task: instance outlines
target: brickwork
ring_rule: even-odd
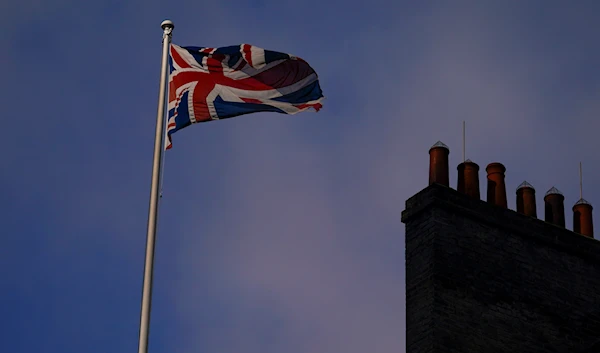
[[[409,199],[401,219],[406,225],[406,307],[407,353],[475,352],[496,353],[599,353],[600,339],[600,241],[577,234],[563,228],[482,201],[469,198],[448,187],[433,184]]]

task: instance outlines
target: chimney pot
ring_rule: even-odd
[[[505,166],[500,163],[490,163],[486,168],[488,184],[487,195],[487,200],[488,202],[507,209],[507,201],[505,183],[505,174],[504,174],[506,170]]]
[[[580,234],[593,238],[593,225],[592,210],[593,208],[591,204],[582,198],[573,206],[573,231]]]
[[[565,228],[564,198],[563,194],[557,189],[557,188],[553,187],[547,191],[544,198],[545,208],[545,221],[549,222],[561,227]]]
[[[478,175],[479,171],[479,166],[475,163],[469,160],[465,161],[457,166],[458,174],[457,191],[467,195],[472,198],[479,200],[480,198],[480,191]]]
[[[436,183],[441,184],[445,186],[449,186],[449,166],[448,162],[449,148],[445,144],[439,141],[430,148],[429,152],[430,156],[429,179],[429,185]]]
[[[535,194],[535,189],[531,184],[525,181],[519,185],[516,191],[516,196],[517,212],[528,216],[537,218],[537,212]]]

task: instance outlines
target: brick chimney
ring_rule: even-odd
[[[449,149],[445,144],[439,141],[430,148],[429,152],[430,156],[429,179],[429,186],[433,183],[437,183],[445,186],[449,186],[449,165],[448,161]]]
[[[580,234],[593,238],[593,232],[592,205],[582,198],[573,206],[573,231]]]
[[[467,159],[464,163],[459,164],[457,168],[458,172],[458,176],[457,191],[467,195],[472,198],[479,200],[480,198],[480,192],[478,175],[479,171],[479,166],[475,163]]]
[[[537,218],[537,212],[535,194],[535,190],[532,185],[525,181],[519,185],[516,191],[516,198],[517,212],[528,216]]]
[[[544,199],[545,207],[545,221],[556,225],[565,228],[564,198],[563,194],[556,188],[552,187],[545,195]]]
[[[505,174],[506,168],[500,163],[490,163],[486,168],[488,184],[487,191],[487,201],[498,206],[502,207],[507,208],[507,201],[505,183]]]

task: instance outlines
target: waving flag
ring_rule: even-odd
[[[169,63],[170,68],[168,110],[167,137],[166,150],[172,147],[171,137],[173,133],[194,123],[223,119],[256,112],[268,111],[286,114],[294,114],[312,108],[317,111],[321,108],[323,96],[316,73],[306,61],[288,54],[263,49],[247,44],[217,48],[191,47],[181,47],[171,43]]]

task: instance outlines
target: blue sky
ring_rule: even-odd
[[[135,352],[137,345],[142,274],[161,47],[161,21],[167,17],[175,22],[174,44],[218,47],[246,43],[306,58],[319,74],[325,98],[323,111],[292,116],[264,113],[189,127],[174,135],[174,148],[167,152],[157,246],[150,352],[288,352],[404,352],[404,225],[399,221],[405,200],[427,185],[428,148],[439,139],[450,146],[450,184],[456,187],[456,165],[461,162],[462,120],[467,122],[467,156],[484,168],[489,162],[505,163],[509,208],[515,209],[514,189],[525,179],[537,188],[538,215],[542,215],[543,194],[554,185],[565,194],[567,228],[572,229],[571,208],[579,197],[578,162],[583,161],[585,199],[600,208],[600,141],[599,3],[592,1],[465,1],[420,3],[397,1],[252,1],[248,2],[23,0],[1,3],[4,28],[1,40],[3,128],[5,145],[0,176],[2,202],[0,208],[1,350],[8,352]],[[600,215],[595,209],[594,222],[600,229]],[[484,172],[480,171],[480,182],[485,196]]]

